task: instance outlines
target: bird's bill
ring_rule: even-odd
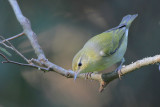
[[[74,82],[76,79],[78,74],[76,72],[74,75]]]
[[[79,70],[75,72],[74,77],[74,79],[75,81],[79,73]]]

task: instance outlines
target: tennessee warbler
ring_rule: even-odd
[[[122,60],[126,51],[128,38],[128,34],[129,28],[134,19],[139,15],[137,14],[133,15],[128,15],[124,17],[123,18],[120,24],[116,27],[108,30],[100,34],[95,36],[88,40],[81,50],[74,56],[72,63],[72,68],[75,73],[74,78],[75,79],[76,79],[78,74],[85,73],[101,71],[107,68],[116,63],[122,61],[122,62],[125,60]]]

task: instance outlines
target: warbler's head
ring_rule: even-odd
[[[83,73],[86,71],[87,71],[87,67],[89,63],[89,59],[88,56],[83,53],[79,52],[78,52],[73,59],[72,64],[72,69],[75,73],[74,79],[76,79],[78,74]]]

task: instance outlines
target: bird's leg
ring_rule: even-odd
[[[125,61],[124,57],[123,59],[122,57],[121,63],[117,69],[116,68],[115,72],[118,72],[119,78],[121,79],[122,72],[121,71],[122,66]]]
[[[94,72],[87,72],[89,73],[85,73],[85,79],[88,79],[90,77],[91,79],[91,74]]]

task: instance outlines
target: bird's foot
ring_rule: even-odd
[[[119,77],[120,80],[121,78],[121,77],[123,74],[121,71],[123,63],[125,62],[125,61],[124,57],[121,61],[121,63],[117,69],[114,71],[118,73]]]
[[[121,68],[118,72],[119,79],[121,80],[121,78],[123,74],[121,71]]]
[[[94,72],[87,72],[89,73],[85,73],[85,80],[91,78],[91,74]]]
[[[116,74],[117,72],[120,80],[121,80],[121,76],[124,74],[121,72],[122,66],[120,66],[115,70]]]

